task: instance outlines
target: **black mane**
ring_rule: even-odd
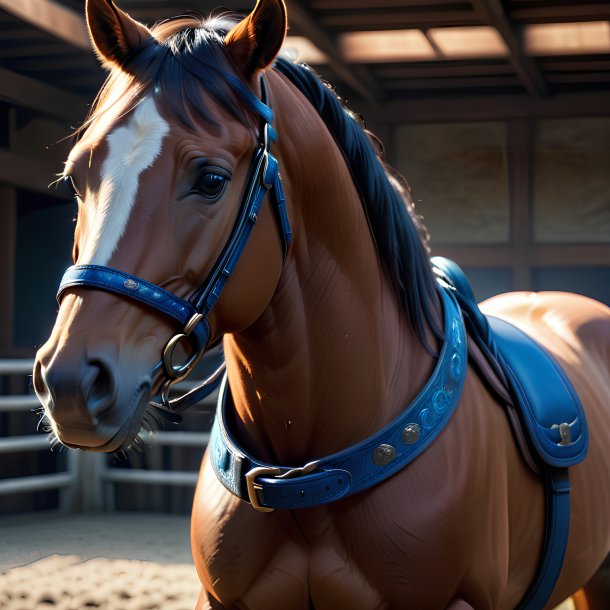
[[[275,68],[287,77],[305,96],[319,113],[343,154],[362,202],[380,256],[388,271],[398,296],[409,319],[422,344],[429,347],[424,336],[427,325],[439,339],[443,334],[434,312],[436,288],[427,250],[427,234],[411,203],[406,180],[381,160],[361,122],[345,108],[333,90],[305,66],[295,64],[280,58],[276,61]]]

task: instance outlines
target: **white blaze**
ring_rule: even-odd
[[[88,221],[85,248],[79,256],[79,264],[107,265],[119,242],[124,233],[136,199],[140,174],[151,166],[160,153],[163,140],[169,131],[169,125],[160,115],[153,100],[147,97],[133,111],[126,125],[116,128],[107,137],[109,152],[102,165],[100,186],[97,192],[90,191],[86,193]]]

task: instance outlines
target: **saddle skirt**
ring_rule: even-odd
[[[583,460],[588,450],[589,438],[585,414],[578,396],[572,384],[556,360],[545,348],[516,326],[500,318],[484,315],[476,303],[473,292],[464,273],[456,263],[440,256],[431,259],[440,277],[455,288],[456,296],[462,310],[469,339],[469,356],[480,376],[506,410],[516,439],[526,461],[537,472],[547,466],[561,468],[573,466]]]

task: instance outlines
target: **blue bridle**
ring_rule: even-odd
[[[239,212],[231,233],[223,250],[203,284],[187,301],[160,287],[132,274],[106,266],[98,265],[73,265],[66,270],[59,286],[57,297],[59,303],[66,290],[83,287],[106,291],[137,301],[173,319],[183,330],[171,338],[164,349],[162,359],[153,369],[154,378],[164,374],[165,379],[160,392],[161,402],[153,405],[174,412],[182,411],[212,392],[221,380],[224,364],[199,386],[177,399],[169,400],[169,392],[173,384],[187,377],[200,360],[210,341],[210,326],[207,318],[219,298],[226,283],[231,276],[244,250],[256,222],[264,197],[269,194],[281,241],[284,261],[287,255],[292,237],[277,160],[270,152],[271,142],[278,138],[272,127],[273,113],[268,105],[265,83],[261,78],[261,99],[249,104],[260,116],[259,140],[253,156],[247,180],[245,184]],[[193,351],[186,362],[178,364],[174,362],[176,346],[188,339]]]

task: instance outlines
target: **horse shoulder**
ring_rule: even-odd
[[[307,555],[289,512],[260,513],[228,492],[217,479],[206,455],[203,462],[194,501],[191,528],[191,540],[194,562],[205,590],[220,600],[223,607],[280,607],[289,610],[306,610],[308,597],[308,566]]]

